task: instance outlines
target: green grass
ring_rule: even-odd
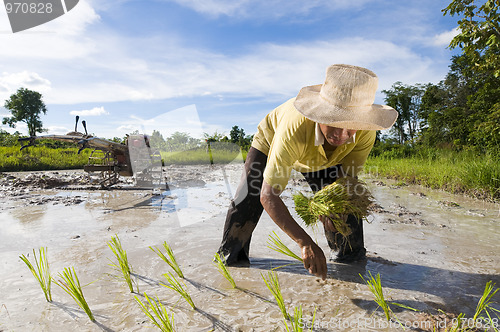
[[[186,286],[183,282],[183,285],[177,280],[173,274],[169,272],[170,273],[164,274],[164,276],[167,280],[167,284],[159,283],[163,286],[169,288],[173,290],[182,296],[191,307],[195,311],[196,307],[190,295],[186,289]]]
[[[51,285],[52,279],[46,254],[46,248],[42,247],[39,250],[39,255],[37,259],[36,253],[34,248],[33,251],[33,257],[35,264],[36,268],[32,265],[26,255],[19,256],[28,267],[32,273],[39,283],[41,287],[47,302],[52,302]]]
[[[500,200],[500,157],[489,154],[478,154],[471,151],[463,151],[459,152],[450,150],[424,148],[407,156],[402,156],[388,152],[375,156],[369,157],[365,166],[365,171],[371,175],[393,178],[411,184],[418,184],[435,189],[442,189],[453,193],[457,193],[485,199]]]
[[[183,151],[169,152],[162,151],[161,155],[165,165],[177,164],[184,165],[209,164],[211,163],[216,164],[226,164],[231,162],[238,158],[240,151],[225,149],[212,149],[212,154],[210,155],[205,147],[203,148]],[[242,151],[242,162],[246,157],[247,151]]]
[[[156,300],[147,296],[144,292],[144,296],[147,302],[143,303],[137,296],[135,296],[136,302],[140,305],[141,309],[151,322],[163,332],[171,332],[175,331],[174,318],[174,313],[170,317],[167,310],[158,298]]]
[[[19,146],[11,147],[0,147],[0,171],[4,172],[9,171],[34,171],[49,170],[72,169],[80,169],[87,163],[89,155],[91,151],[87,148],[78,154],[78,148],[67,148],[55,149],[39,146],[35,146],[27,148],[21,151]]]
[[[164,240],[163,246],[167,254],[167,256],[161,252],[161,250],[155,247],[148,247],[154,252],[173,269],[180,278],[184,278],[183,272],[182,271],[176,260],[173,252],[170,246]]]
[[[110,242],[107,243],[109,248],[111,249],[117,260],[117,264],[111,263],[113,264],[109,264],[114,267],[122,273],[123,278],[127,284],[131,293],[135,292],[134,291],[133,284],[131,277],[132,270],[128,261],[127,253],[123,248],[120,241],[118,235],[112,237]],[[138,285],[137,287],[137,293],[138,291]]]
[[[88,316],[91,321],[95,321],[93,314],[84,296],[83,291],[81,285],[74,268],[64,268],[63,274],[59,273],[58,276],[62,279],[55,282],[61,288],[74,299],[76,303],[80,306]]]
[[[225,260],[221,257],[219,253],[216,253],[214,258],[215,260],[215,264],[221,274],[231,285],[234,289],[238,288],[236,284],[234,279],[230,273],[225,263]]]

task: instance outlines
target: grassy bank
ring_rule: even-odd
[[[83,168],[87,161],[91,150],[87,149],[78,154],[78,148],[66,148],[56,149],[40,146],[30,147],[21,151],[19,146],[14,146],[10,147],[0,147],[0,171],[4,172],[13,171],[35,171],[50,170],[73,169]]]
[[[247,151],[241,151],[237,150],[214,149],[209,153],[205,147],[200,149],[195,149],[177,152],[161,152],[162,160],[165,165],[185,165],[208,164],[212,163],[215,164],[227,164],[233,161],[241,160],[242,163],[246,157]]]
[[[456,151],[445,149],[432,149],[428,148],[420,149],[401,148],[397,149],[385,150],[379,153],[375,152],[368,160],[365,168],[366,172],[376,176],[396,179],[407,184],[420,184],[431,188],[445,190],[450,192],[464,194],[483,199],[500,200],[500,157],[487,154],[478,154],[471,151]]]

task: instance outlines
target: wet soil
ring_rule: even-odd
[[[394,186],[390,180],[370,178],[365,179],[376,200],[365,226],[365,244],[369,254],[366,261],[346,265],[329,262],[328,278],[324,281],[308,274],[301,265],[294,264],[289,258],[266,247],[269,233],[276,231],[287,246],[298,253],[298,247],[264,214],[253,235],[250,267],[229,268],[240,289],[232,289],[213,264],[212,259],[221,239],[226,210],[241,176],[242,164],[234,164],[223,167],[206,165],[164,167],[170,190],[135,190],[127,177],[114,189],[104,190],[88,182],[83,171],[71,171],[0,174],[0,331],[150,331],[151,324],[135,302],[134,295],[144,300],[143,293],[157,297],[174,313],[178,331],[285,331],[284,323],[277,305],[260,276],[279,266],[288,265],[277,270],[285,302],[290,311],[302,304],[305,323],[310,323],[315,310],[315,331],[387,331],[402,330],[396,321],[387,322],[360,276],[380,274],[386,299],[420,310],[417,312],[392,305],[396,317],[411,330],[433,331],[433,327],[448,326],[461,311],[471,318],[487,281],[492,280],[500,285],[499,235],[500,209],[498,205],[416,186]],[[54,278],[66,267],[74,267],[84,287],[84,293],[97,321],[91,322],[73,300],[57,286],[53,286],[53,303],[47,303],[39,286],[19,256],[45,246]],[[186,277],[185,283],[198,309],[194,311],[176,294],[161,285],[167,281],[162,274],[172,271],[149,247],[161,247],[164,240],[171,246]],[[139,289],[138,294],[131,294],[124,282],[111,276],[116,273],[109,265],[114,259],[107,243],[116,233],[129,257]],[[297,191],[310,190],[297,174],[282,196],[294,216],[292,195]],[[306,229],[327,253],[329,248],[320,228]]]

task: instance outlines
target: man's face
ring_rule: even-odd
[[[321,131],[324,136],[326,141],[332,146],[336,147],[340,146],[344,144],[355,134],[357,130],[346,129],[342,128],[332,127],[322,124],[319,124]]]

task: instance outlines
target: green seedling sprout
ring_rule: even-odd
[[[184,286],[179,282],[171,272],[168,272],[168,273],[164,275],[167,280],[168,284],[165,284],[161,283],[162,286],[169,288],[173,290],[178,293],[186,300],[193,310],[197,308],[196,307],[191,297],[185,288],[186,287],[184,283],[183,282]]]
[[[154,252],[173,269],[180,278],[184,278],[183,272],[182,271],[176,260],[173,252],[170,246],[164,241],[163,246],[167,254],[167,256],[161,252],[162,251],[155,247],[148,247]]]
[[[298,261],[302,263],[303,261],[301,257],[300,257],[292,251],[283,243],[278,235],[273,231],[272,234],[269,235],[267,243],[267,247],[273,250],[283,254]]]
[[[287,312],[281,290],[277,273],[274,271],[269,271],[268,276],[267,280],[266,278],[262,273],[261,275],[267,287],[270,291],[274,297],[282,314],[285,321],[290,320],[289,314]]]
[[[303,313],[302,309],[302,305],[298,305],[300,306],[294,308],[294,313],[293,320],[290,320],[290,324],[291,326],[290,329],[287,322],[284,318],[285,327],[287,332],[303,332],[304,330],[305,325],[302,319]],[[310,326],[311,326],[310,330],[308,331],[312,332],[313,330],[315,318],[316,310],[316,308],[315,308],[312,321]]]
[[[486,285],[483,294],[478,303],[476,308],[475,315],[472,317],[475,322],[480,316],[484,310],[491,323],[492,318],[488,309],[500,313],[500,310],[491,307],[492,302],[492,298],[499,290],[499,288],[493,290],[495,284],[490,280]],[[498,331],[495,326],[495,331]]]
[[[150,297],[144,292],[144,296],[147,302],[148,303],[144,303],[135,295],[136,302],[140,305],[141,309],[154,325],[158,327],[162,332],[175,332],[174,317],[174,313],[170,317],[167,310],[158,298],[156,300]]]
[[[33,250],[33,254],[36,268],[34,267],[25,255],[19,256],[23,262],[27,265],[30,270],[39,283],[41,287],[47,302],[52,302],[51,285],[52,279],[46,254],[46,248],[42,247],[39,250],[39,255],[38,259],[34,248]]]
[[[83,309],[88,316],[91,321],[96,321],[85,299],[80,282],[74,269],[75,268],[64,268],[63,274],[59,273],[58,276],[63,279],[61,280],[54,282],[73,298],[78,305]]]
[[[227,280],[228,280],[231,285],[234,289],[238,288],[236,284],[234,279],[230,273],[225,263],[225,259],[222,258],[219,253],[215,253],[215,260],[216,266],[221,274]]]
[[[387,321],[390,321],[391,317],[391,313],[394,314],[391,308],[390,308],[389,304],[398,306],[409,310],[418,311],[418,310],[405,305],[393,302],[387,302],[384,296],[379,272],[374,278],[370,270],[369,272],[368,270],[370,278],[367,280],[360,274],[359,274],[363,281],[367,284],[375,299],[374,300],[384,312]],[[394,317],[400,325],[404,328],[403,324],[399,321],[395,314]]]
[[[390,314],[392,311],[388,303],[385,299],[382,288],[380,276],[379,272],[374,278],[370,270],[369,272],[370,277],[367,281],[360,273],[360,276],[367,285],[374,296],[374,301],[381,307],[385,314],[387,321],[390,321]]]
[[[119,237],[117,236],[112,237],[110,242],[107,243],[109,248],[110,248],[117,259],[118,263],[116,264],[109,264],[115,268],[122,273],[123,278],[127,284],[131,293],[134,293],[133,282],[131,278],[131,274],[132,270],[129,264],[127,254],[123,248],[120,241]],[[138,291],[138,284],[137,286],[137,293]]]

